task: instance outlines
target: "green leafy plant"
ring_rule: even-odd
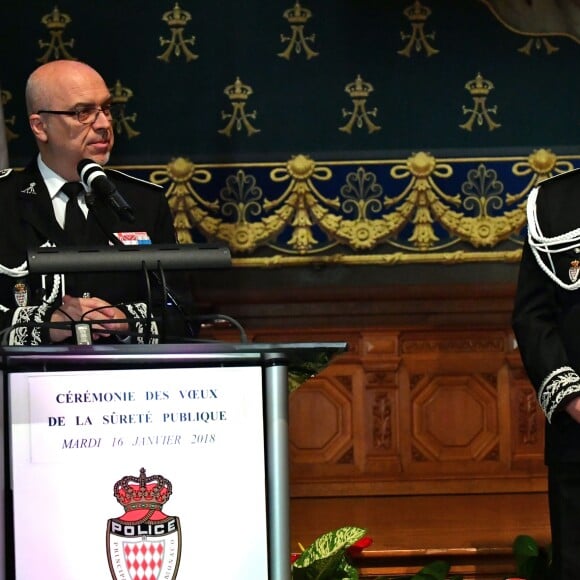
[[[539,546],[537,542],[529,535],[520,535],[515,538],[513,545],[513,552],[515,557],[517,574],[526,580],[547,580],[549,577],[549,570],[552,558],[551,549],[550,545],[545,548]]]
[[[336,530],[328,532],[319,537],[307,548],[300,554],[295,554],[291,566],[292,580],[355,580],[359,579],[359,574],[352,562],[352,556],[372,544],[372,539],[366,536],[366,530],[358,527],[343,527]],[[436,561],[426,566],[415,575],[406,577],[412,580],[462,580],[461,576],[448,577],[450,567],[446,562]],[[389,580],[386,576],[375,577],[375,580]]]
[[[292,580],[354,580],[359,578],[358,573],[348,558],[347,550],[358,541],[365,537],[366,530],[356,527],[344,527],[326,533],[316,539],[309,547],[304,550],[292,564]]]

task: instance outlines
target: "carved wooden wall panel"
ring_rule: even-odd
[[[500,452],[504,444],[500,431],[500,414],[498,376],[505,354],[505,336],[500,333],[477,333],[462,331],[451,333],[436,333],[429,335],[415,333],[402,335],[402,359],[410,387],[408,412],[410,425],[407,472],[427,476],[459,474],[483,474],[497,471],[506,460],[505,453]]]
[[[518,354],[508,358],[509,366],[505,370],[506,379],[511,385],[509,406],[511,414],[510,421],[511,426],[512,462],[513,468],[526,469],[532,469],[537,465],[538,457],[542,456],[544,445],[544,416],[536,400],[536,394],[530,385],[529,381],[523,369]]]
[[[514,347],[510,329],[491,330],[441,329],[319,329],[259,331],[252,339],[264,342],[307,341],[349,341],[349,351],[338,357],[318,376],[308,381],[290,396],[290,443],[292,492],[297,497],[332,495],[530,491],[544,488],[543,445],[543,419]]]
[[[321,464],[351,466],[354,461],[354,448],[355,436],[353,432],[354,423],[352,415],[355,407],[353,401],[355,388],[360,391],[362,385],[360,379],[356,388],[356,369],[343,369],[338,365],[330,372],[309,381],[309,388],[290,398],[290,414],[297,419],[290,424],[289,433],[290,451],[294,462],[314,466]]]
[[[522,366],[510,326],[513,288],[490,289],[484,285],[460,286],[448,284],[441,288],[425,287],[363,291],[335,287],[323,292],[248,288],[231,290],[218,308],[242,320],[252,342],[348,342],[349,351],[335,358],[327,368],[290,395],[289,406],[291,497],[291,546],[306,545],[327,530],[350,524],[365,527],[374,541],[358,563],[361,573],[392,575],[415,572],[438,557],[453,564],[453,573],[472,579],[500,580],[515,574],[511,545],[517,534],[530,534],[543,545],[550,543],[543,450],[544,418]],[[219,337],[238,341],[237,333],[223,329]],[[227,291],[216,287],[216,296]]]

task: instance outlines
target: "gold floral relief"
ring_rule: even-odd
[[[197,192],[193,184],[207,184],[211,179],[211,174],[208,170],[199,168],[186,158],[180,157],[171,161],[165,169],[152,172],[149,177],[152,182],[166,187],[166,196],[174,217],[174,225],[179,243],[192,243],[191,230],[194,226],[210,238],[214,237],[220,220],[210,214],[217,212],[219,206],[217,202],[206,201]]]
[[[149,175],[152,181],[165,186],[179,242],[192,243],[192,232],[204,239],[226,243],[234,254],[234,263],[252,266],[290,265],[307,263],[390,264],[409,262],[450,263],[485,261],[518,261],[521,251],[521,233],[526,221],[525,205],[528,193],[544,179],[574,168],[573,158],[561,158],[546,148],[532,151],[527,158],[512,158],[502,162],[510,168],[510,175],[499,173],[494,159],[467,160],[441,159],[425,151],[414,153],[404,160],[353,162],[317,162],[307,155],[297,154],[284,163],[205,168],[181,157]],[[506,178],[510,184],[518,183],[518,189],[505,187]]]
[[[317,167],[312,159],[304,155],[297,155],[291,159],[284,168],[277,168],[271,171],[270,176],[273,182],[277,183],[289,181],[285,191],[275,200],[265,202],[264,206],[265,210],[273,210],[274,214],[281,223],[290,225],[292,229],[292,235],[288,243],[289,247],[298,253],[303,254],[316,248],[317,242],[312,232],[312,224],[318,224],[324,229],[329,227],[334,229],[337,216],[332,214],[330,208],[337,208],[339,203],[337,198],[331,199],[324,196],[317,188],[313,180],[326,181],[332,177],[332,171],[326,167]]]
[[[272,238],[279,231],[283,228],[284,224],[275,219],[262,219],[258,221],[254,218],[265,217],[263,209],[263,192],[252,175],[247,174],[243,169],[239,169],[235,174],[227,177],[225,185],[220,191],[220,199],[222,214],[233,221],[223,221],[218,225],[217,238],[227,242],[229,247],[240,253],[249,253],[255,250],[261,244]]]

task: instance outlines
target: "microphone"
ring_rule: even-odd
[[[99,197],[104,197],[122,220],[133,223],[135,220],[134,213],[131,207],[119,192],[113,182],[109,179],[101,166],[90,159],[83,159],[78,163],[77,168],[82,184]]]

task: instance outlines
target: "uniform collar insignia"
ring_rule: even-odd
[[[28,194],[36,195],[36,189],[35,191],[36,182],[31,182],[25,189],[21,190],[21,193]]]
[[[28,292],[28,287],[25,283],[21,282],[15,282],[13,289],[13,293],[16,304],[20,307],[25,307],[28,305],[28,301],[29,295],[28,297],[29,290]]]
[[[570,264],[569,271],[569,277],[571,282],[574,283],[576,282],[579,276],[580,272],[580,261],[576,260],[572,260]]]

